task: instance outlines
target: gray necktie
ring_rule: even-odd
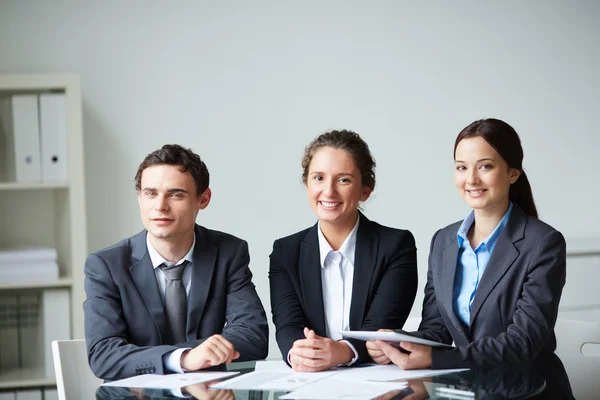
[[[185,287],[182,281],[182,277],[186,266],[188,262],[185,261],[179,265],[173,265],[169,266],[163,263],[160,267],[167,279],[166,283],[165,302],[167,318],[171,336],[172,344],[182,343],[186,341],[187,298]]]

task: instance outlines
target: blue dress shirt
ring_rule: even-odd
[[[512,201],[507,211],[490,236],[481,243],[474,250],[471,246],[467,236],[469,230],[474,222],[474,212],[472,211],[464,220],[457,232],[457,240],[459,248],[453,295],[454,303],[454,311],[459,319],[468,327],[470,326],[470,312],[472,303],[478,286],[492,253],[496,243],[507,223],[513,207]]]

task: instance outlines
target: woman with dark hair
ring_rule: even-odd
[[[303,178],[310,205],[319,221],[312,227],[274,242],[269,271],[271,304],[277,339],[283,358],[294,370],[305,372],[320,371],[342,365],[356,365],[370,361],[364,342],[355,340],[341,340],[343,330],[376,330],[382,326],[402,327],[410,312],[416,293],[417,283],[416,250],[414,238],[409,231],[385,227],[367,219],[359,210],[359,203],[367,201],[375,186],[375,162],[366,143],[355,132],[342,130],[321,134],[306,147],[302,162]]]
[[[406,353],[382,341],[367,342],[369,353],[378,364],[394,363],[404,369],[433,368],[485,368],[519,364],[530,365],[551,381],[550,385],[559,385],[567,396],[572,396],[569,383],[561,362],[555,354],[556,342],[554,327],[566,274],[566,243],[561,233],[538,219],[530,185],[522,166],[523,152],[519,137],[511,125],[496,119],[486,119],[473,122],[459,133],[454,146],[455,184],[461,196],[473,210],[465,219],[436,232],[431,242],[428,273],[421,323],[415,336],[457,346],[452,349],[437,348],[406,342],[399,343]]]

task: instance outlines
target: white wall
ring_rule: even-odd
[[[419,247],[420,289],[424,285],[429,239],[436,229],[463,217],[468,210],[453,188],[452,146],[455,136],[466,124],[483,117],[503,118],[520,132],[525,151],[524,165],[530,177],[541,217],[570,237],[600,237],[599,176],[600,137],[596,116],[600,109],[600,2],[590,1],[399,2],[393,1],[179,1],[175,2],[141,1],[34,1],[0,0],[0,72],[80,72],[82,80],[85,146],[85,168],[90,252],[141,230],[133,183],[136,167],[146,154],[168,142],[179,143],[197,150],[210,168],[214,198],[208,209],[200,214],[198,222],[208,227],[231,232],[249,241],[256,285],[269,313],[268,282],[268,258],[273,240],[314,224],[315,218],[308,206],[300,179],[300,160],[304,146],[315,136],[333,127],[357,130],[370,145],[378,163],[376,195],[366,204],[366,215],[386,225],[411,229]],[[413,314],[419,315],[422,296],[420,292]],[[271,355],[278,354],[272,339]]]

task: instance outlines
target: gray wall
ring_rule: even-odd
[[[82,82],[89,251],[97,250],[141,229],[132,178],[143,156],[167,142],[181,143],[199,152],[210,168],[214,196],[210,207],[199,215],[198,222],[208,227],[231,232],[249,241],[255,281],[268,312],[268,258],[273,240],[315,223],[300,180],[300,160],[304,146],[316,135],[333,127],[357,130],[370,145],[378,163],[376,192],[365,206],[367,216],[384,224],[411,229],[419,247],[420,289],[424,284],[429,240],[436,229],[461,218],[469,211],[453,186],[452,145],[457,132],[473,120],[491,116],[505,119],[520,132],[525,151],[525,164],[542,218],[570,237],[600,237],[599,178],[600,137],[596,116],[600,108],[600,1],[431,1],[427,2],[389,1],[176,1],[32,1],[0,0],[0,72],[80,72]],[[420,292],[412,315],[419,315],[422,296]],[[276,343],[272,340],[271,356],[277,355]]]

